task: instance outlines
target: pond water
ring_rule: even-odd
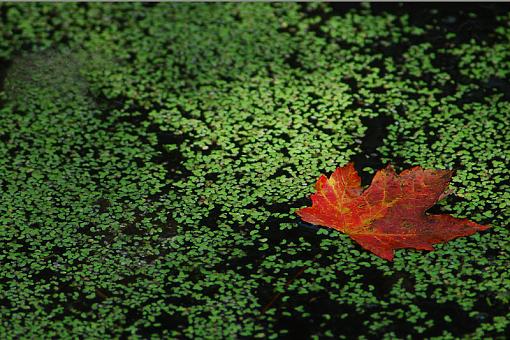
[[[509,229],[510,193],[510,7],[506,4],[361,4],[351,3],[263,4],[259,3],[191,4],[172,3],[150,4],[10,4],[0,4],[0,240],[0,335],[6,338],[80,337],[149,338],[415,338],[504,337],[510,333]],[[317,177],[353,161],[366,187],[376,171],[391,162],[399,172],[412,166],[456,170],[450,186],[453,193],[428,211],[448,214],[491,225],[491,229],[435,246],[435,251],[398,250],[392,263],[365,251],[345,234],[301,221],[294,211],[309,204]]]

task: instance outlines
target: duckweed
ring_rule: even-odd
[[[172,3],[150,4],[25,4],[1,3],[0,8],[0,258],[0,335],[4,338],[84,337],[89,338],[351,338],[463,338],[502,337],[510,331],[509,221],[510,217],[509,125],[510,107],[509,76],[510,16],[505,7],[474,5],[461,10],[448,6],[303,4],[194,4]],[[433,253],[401,249],[392,264],[365,252],[345,235],[300,223],[293,211],[307,204],[317,177],[354,159],[365,180],[387,161],[401,170],[413,165],[456,169],[450,196],[433,209],[494,226],[489,231],[437,246]]]

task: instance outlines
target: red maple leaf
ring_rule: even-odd
[[[311,223],[336,229],[347,234],[364,248],[380,257],[392,261],[395,249],[408,248],[427,250],[434,250],[433,244],[449,241],[457,237],[470,235],[490,227],[478,224],[468,220],[456,218],[449,215],[432,215],[425,212],[446,195],[444,193],[452,176],[452,170],[426,170],[416,166],[397,175],[390,165],[376,173],[370,186],[363,191],[360,178],[352,162],[343,167],[337,168],[330,178],[323,175],[316,182],[316,193],[312,194],[312,207],[301,208],[297,213],[304,221]]]

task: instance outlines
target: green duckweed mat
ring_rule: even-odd
[[[0,338],[203,338],[207,339],[278,338],[503,338],[510,333],[510,81],[510,11],[506,5],[291,4],[77,3],[55,4],[1,3],[0,12]],[[390,161],[399,171],[413,165],[456,170],[451,186],[454,194],[432,209],[492,225],[492,229],[437,246],[435,251],[398,250],[393,264],[364,251],[344,234],[300,223],[294,211],[308,204],[316,178],[354,159],[366,185],[375,171]]]

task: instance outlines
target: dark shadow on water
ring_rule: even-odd
[[[361,177],[363,186],[369,185],[372,179],[373,175],[372,175],[362,170],[367,167],[378,170],[387,165],[382,162],[378,149],[380,147],[384,144],[384,138],[387,133],[387,127],[393,123],[393,119],[383,115],[381,115],[375,118],[363,118],[362,123],[367,129],[364,136],[361,140],[360,148],[361,150],[357,155],[352,158],[355,167]]]
[[[12,63],[11,61],[0,59],[0,91],[4,90],[4,85],[8,70]]]

